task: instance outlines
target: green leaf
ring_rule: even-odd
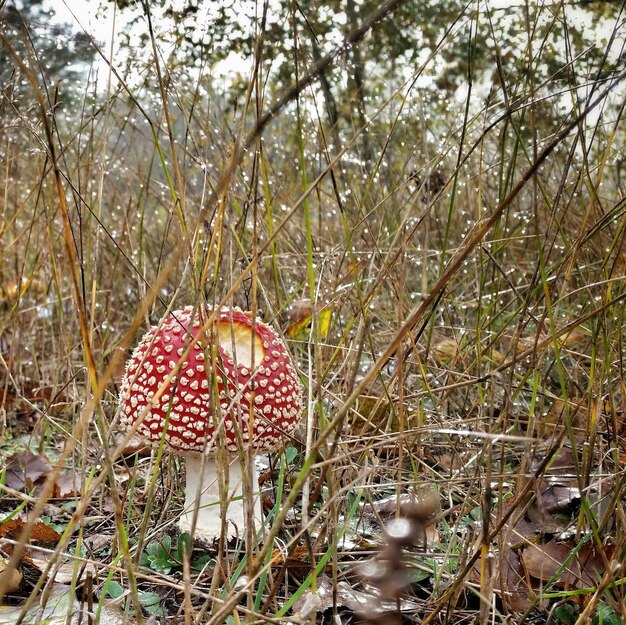
[[[153,541],[146,546],[145,552],[146,552],[148,556],[156,557],[158,553],[159,549],[159,543]]]
[[[171,553],[171,538],[169,535],[165,535],[161,540],[159,544],[159,545],[162,551],[163,549],[169,556]]]
[[[165,610],[161,606],[161,597],[157,593],[153,592],[146,591],[139,594],[139,601],[142,606],[148,613],[153,614],[159,616],[165,616]]]
[[[558,621],[560,623],[564,625],[574,625],[577,619],[578,608],[570,604],[564,604],[559,606],[554,610],[554,614]]]
[[[204,555],[194,560],[191,567],[194,572],[201,572],[207,563],[211,562],[212,558],[208,555]]]
[[[429,571],[421,569],[415,569],[410,572],[409,577],[411,583],[418,583],[428,579],[433,575],[433,571]]]
[[[285,459],[288,465],[289,465],[293,464],[297,456],[298,452],[296,448],[294,447],[287,447],[285,450]]]
[[[154,592],[148,591],[139,593],[139,602],[143,607],[147,608],[156,604],[160,604],[161,599],[160,595]]]
[[[109,581],[107,588],[107,594],[113,599],[117,599],[122,596],[124,592],[124,588],[118,583],[114,581]]]
[[[185,553],[192,554],[192,549],[191,536],[187,533],[181,533],[178,538],[176,552],[178,561],[182,563]]]
[[[600,602],[596,614],[592,622],[595,625],[626,625],[626,621],[615,612],[607,603]]]
[[[161,556],[153,559],[151,563],[151,568],[157,572],[165,574],[169,574],[173,567],[173,565],[169,558]]]

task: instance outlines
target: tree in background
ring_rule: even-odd
[[[609,75],[619,67],[623,52],[614,37],[625,18],[621,2],[540,3],[523,0],[504,8],[501,3],[467,2],[460,0],[427,0],[423,2],[404,2],[357,45],[350,48],[321,78],[320,87],[330,125],[364,125],[374,108],[394,90],[414,77],[432,53],[438,57],[422,73],[421,88],[446,100],[465,91],[468,81],[481,86],[481,95],[497,92],[505,97],[520,95],[522,90],[542,88],[556,91],[564,86],[579,86],[596,77]],[[149,5],[159,15],[153,22],[177,51],[170,61],[187,66],[213,66],[231,55],[252,59],[260,36],[263,42],[263,55],[270,78],[270,90],[274,95],[284,92],[317,61],[336,47],[349,32],[381,5],[374,0],[286,1],[269,4],[263,20],[259,3],[253,0],[234,0],[216,3],[188,0],[175,6],[165,0],[157,0]],[[136,8],[137,20],[141,20],[139,0],[109,0],[125,10]]]
[[[47,9],[43,0],[26,0],[22,2],[0,3],[0,143],[0,161],[8,181],[0,210],[0,230],[4,236],[0,259],[0,284],[9,282],[11,276],[18,278],[12,284],[29,283],[35,270],[27,267],[41,253],[35,235],[24,237],[29,230],[27,220],[22,219],[27,206],[35,211],[40,210],[46,205],[45,178],[33,180],[32,173],[40,159],[47,160],[46,140],[42,127],[42,112],[35,89],[43,95],[46,115],[53,116],[57,127],[65,128],[81,120],[76,108],[85,106],[87,90],[83,79],[94,56],[95,50],[89,37],[54,19],[54,13]],[[66,167],[71,159],[71,152],[61,151]],[[32,189],[16,183],[20,180],[32,180]],[[19,242],[25,242],[29,256],[21,254]],[[19,215],[15,220],[7,218],[11,214]],[[75,137],[77,125],[70,131]],[[31,146],[25,154],[23,146]]]
[[[0,83],[2,87],[2,98],[0,106],[0,114],[4,117],[13,117],[16,109],[23,114],[33,105],[32,90],[25,82],[25,76],[6,46],[10,47],[46,91],[50,107],[56,105],[55,99],[61,98],[61,103],[72,96],[73,92],[82,88],[79,78],[84,75],[94,56],[95,51],[89,37],[84,32],[73,32],[70,26],[53,20],[54,12],[45,8],[43,0],[29,0],[24,2],[7,3],[0,10],[0,31],[6,39],[0,47]],[[59,92],[55,95],[50,92],[51,87]]]

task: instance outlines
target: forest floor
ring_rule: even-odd
[[[626,623],[626,437],[624,349],[626,284],[623,72],[569,59],[557,80],[537,84],[547,33],[512,70],[505,55],[492,63],[494,87],[483,97],[458,87],[453,94],[417,87],[422,65],[409,82],[389,83],[367,102],[368,115],[358,116],[354,96],[336,100],[345,107],[333,127],[317,107],[325,93],[309,92],[324,73],[317,64],[283,98],[282,82],[260,61],[249,84],[219,93],[176,66],[161,74],[158,55],[147,66],[148,81],[139,88],[120,82],[103,96],[92,84],[73,95],[46,89],[20,56],[4,38],[13,69],[2,91],[0,247],[0,625],[74,625],[405,624],[486,624],[617,625]],[[300,426],[275,452],[257,458],[264,523],[232,540],[209,544],[177,528],[184,504],[185,462],[128,435],[120,422],[120,389],[125,363],[143,334],[173,309],[213,303],[252,311],[281,334],[297,366],[305,397]],[[447,28],[442,44],[466,32],[473,59],[475,29],[493,23],[478,10]],[[330,71],[351,46],[343,46],[324,66]],[[581,63],[580,88],[567,82]],[[343,77],[328,86],[341,93]],[[439,59],[438,47],[424,66]]]

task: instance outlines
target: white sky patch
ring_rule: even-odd
[[[46,0],[44,7],[54,12],[53,22],[69,24],[75,32],[85,31],[95,39],[105,57],[113,59],[113,63],[118,70],[124,67],[130,56],[142,57],[149,64],[153,49],[140,45],[140,34],[147,29],[146,21],[140,6],[119,10],[111,0]],[[227,81],[237,76],[246,76],[251,72],[253,61],[231,51],[225,60],[215,64],[211,69],[212,76]],[[211,21],[217,17],[217,9],[220,3],[204,2],[201,10],[194,21],[194,35],[201,41],[206,35]],[[158,44],[161,59],[166,59],[176,51],[173,44],[161,37]],[[97,54],[95,62],[98,73],[101,77],[108,75],[109,69],[106,61]],[[161,8],[153,7],[152,21],[155,26],[159,24]],[[181,8],[185,4],[180,0],[176,0],[172,3],[175,8]],[[240,16],[252,28],[252,16]],[[127,38],[130,45],[120,46],[122,36]],[[139,16],[143,16],[133,26],[132,21]],[[132,81],[133,77],[124,77]]]

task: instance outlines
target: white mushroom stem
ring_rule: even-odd
[[[185,506],[179,522],[180,531],[190,532],[193,518],[197,507],[198,511],[194,536],[208,540],[219,538],[221,531],[221,524],[219,476],[219,469],[213,457],[206,457],[202,471],[202,456],[197,454],[186,456],[186,467]],[[237,457],[223,470],[228,471],[228,494],[224,502],[227,507],[225,517],[227,525],[226,538],[244,537],[246,525],[246,500],[243,487],[242,465]],[[258,477],[256,467],[253,467],[253,486],[254,491],[253,498],[255,526],[258,530],[262,523],[261,499],[258,490]],[[198,500],[199,484],[201,493]]]

